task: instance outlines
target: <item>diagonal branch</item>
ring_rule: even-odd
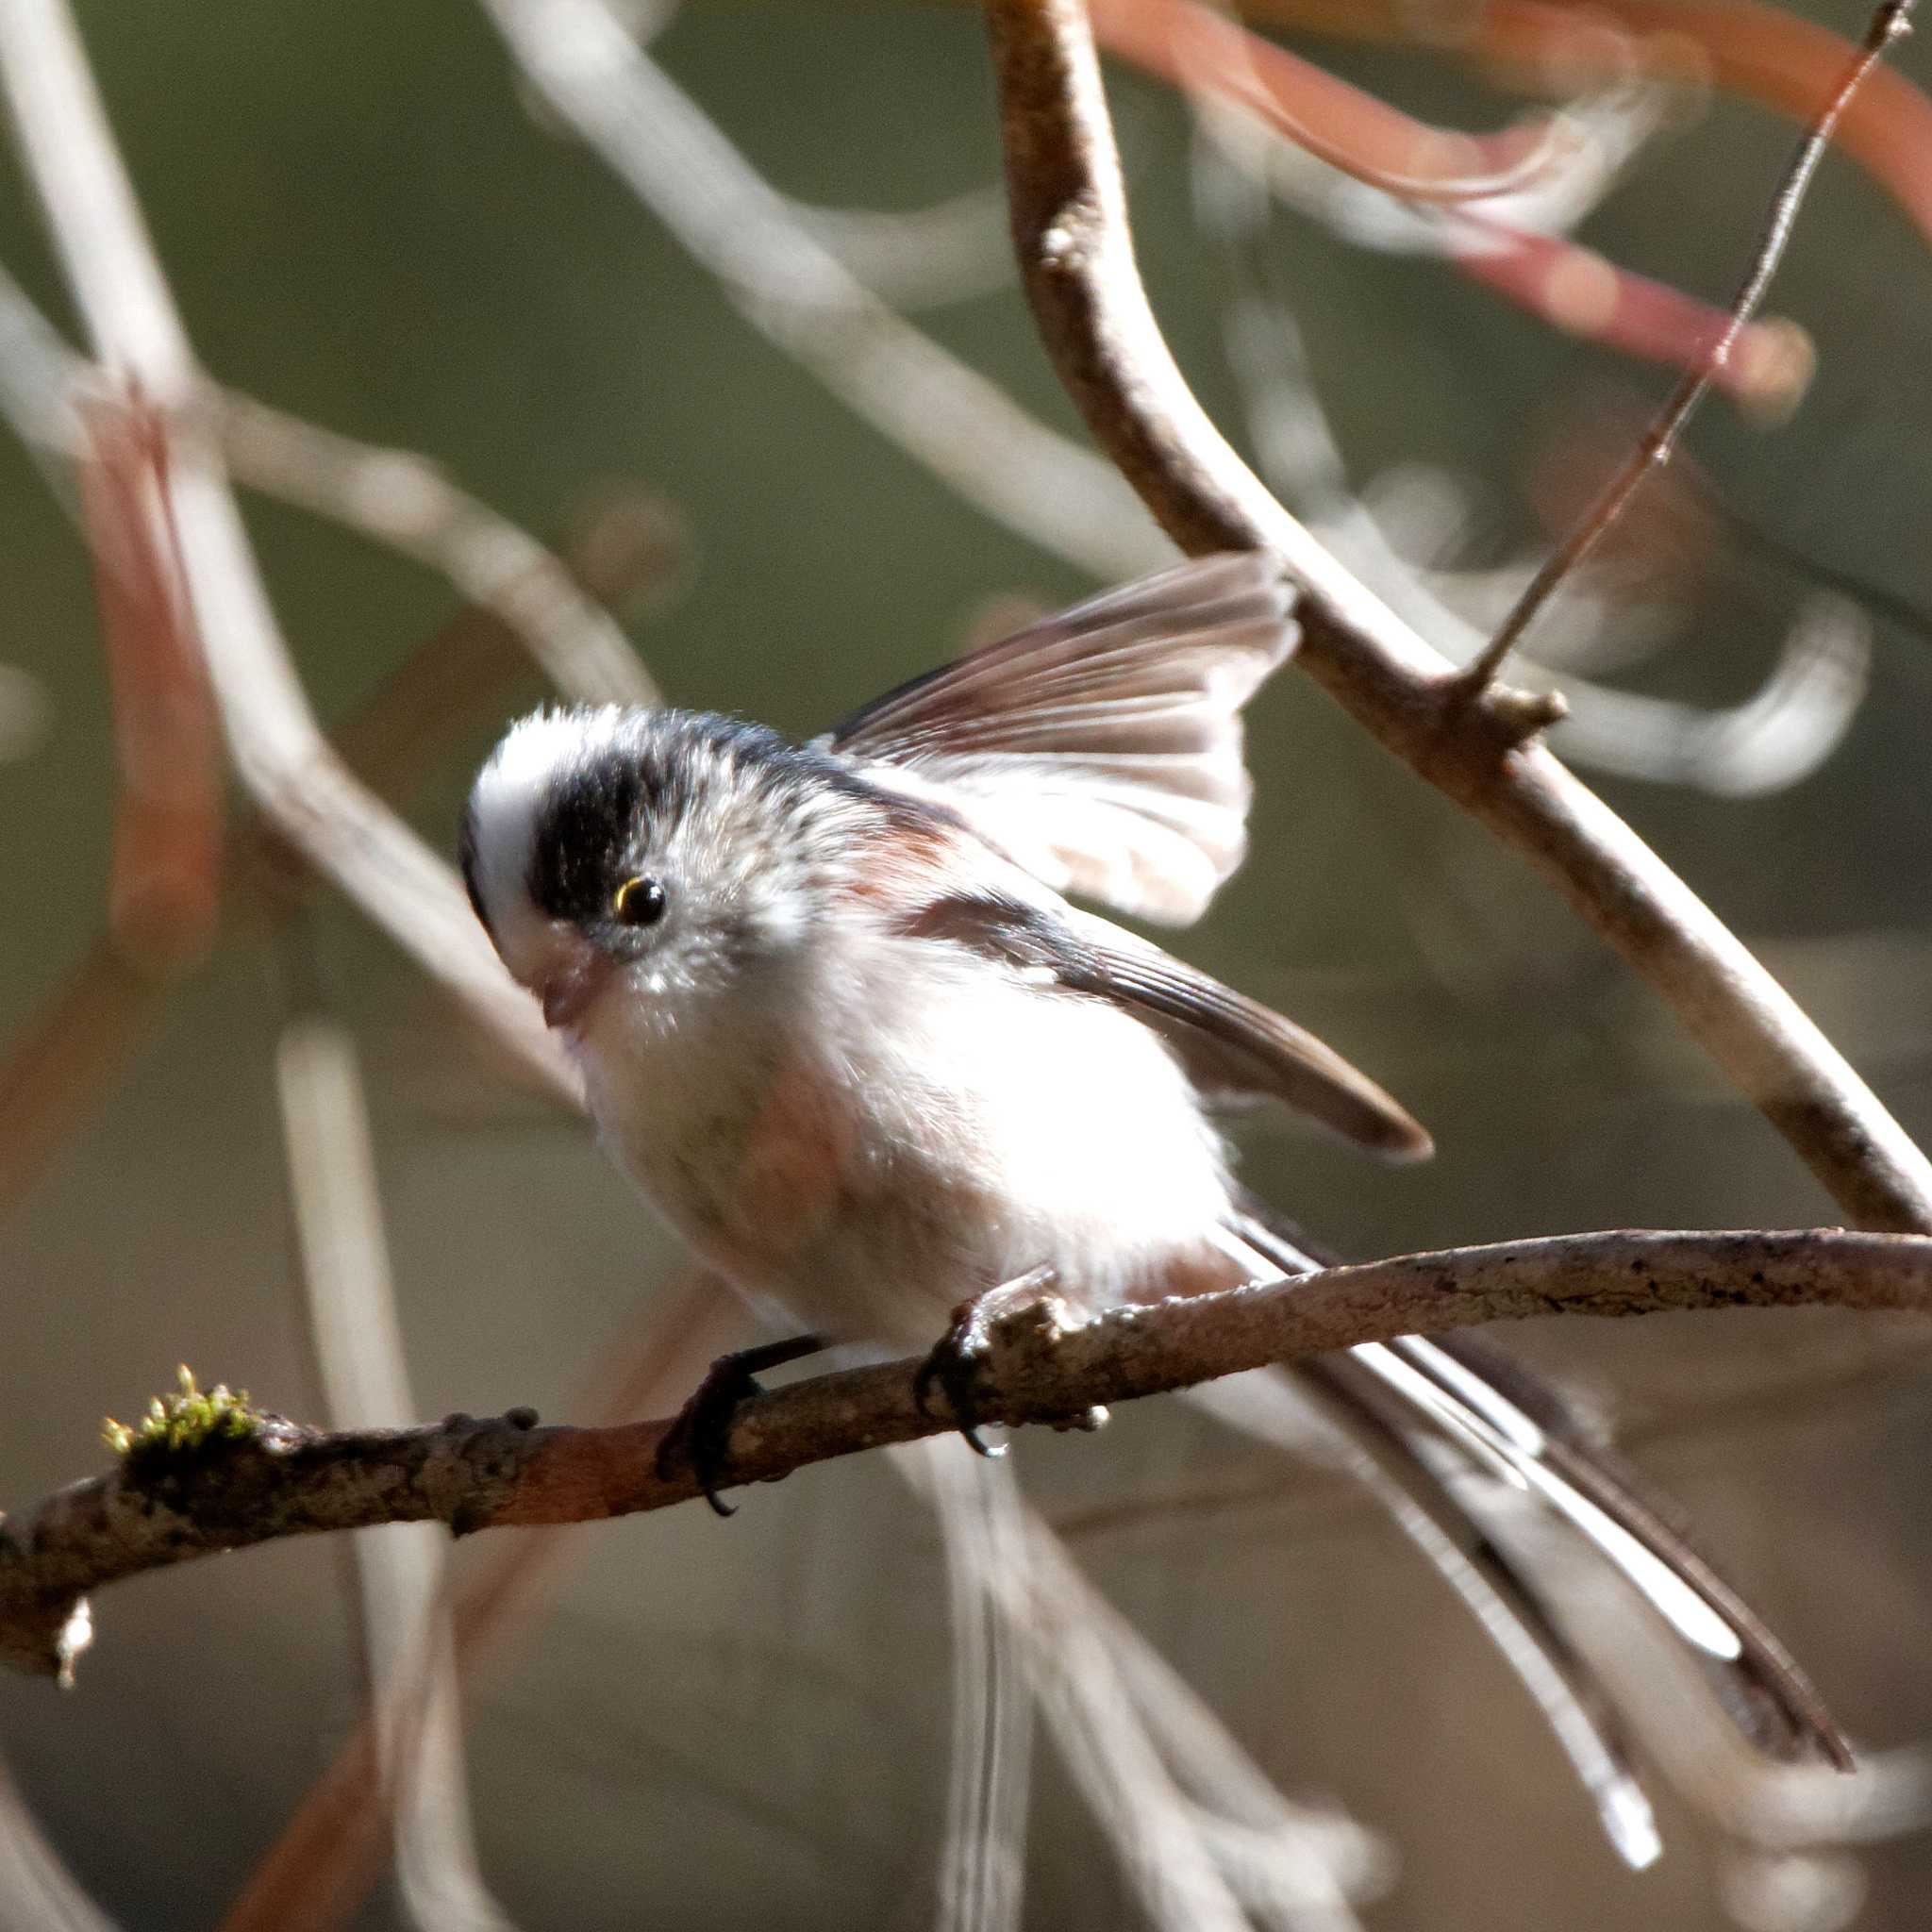
[[[1783,258],[1807,189],[1844,113],[1889,47],[1909,30],[1913,0],[1881,0],[1860,49],[1850,60],[1831,95],[1819,110],[1789,165],[1753,258],[1706,365],[1693,367],[1685,374],[1631,455],[1579,524],[1545,561],[1481,654],[1468,667],[1464,677],[1476,690],[1491,680],[1566,577],[1590,555],[1616,523],[1647,475],[1667,463],[1692,413],[1726,365],[1757,312]]]
[[[1728,1233],[1609,1232],[1502,1243],[1337,1268],[1290,1280],[1081,1316],[1053,1297],[989,1323],[985,1348],[974,1357],[975,1420],[1013,1424],[1085,1423],[1100,1408],[1290,1359],[1414,1333],[1561,1313],[1620,1316],[1697,1309],[1817,1305],[1932,1314],[1932,1238],[1815,1230]],[[424,1428],[332,1433],[242,1410],[238,1435],[215,1430],[192,1447],[137,1442],[115,1473],[75,1484],[0,1522],[0,1657],[21,1668],[65,1674],[88,1636],[87,1592],[148,1570],[281,1537],[400,1522],[441,1521],[456,1531],[599,1520],[675,1506],[701,1493],[689,1467],[658,1470],[664,1419],[601,1428],[541,1427],[527,1409],[485,1422],[460,1415]],[[917,1359],[826,1374],[758,1396],[741,1407],[728,1436],[727,1464],[739,1481],[774,1481],[809,1464],[942,1432],[956,1423],[942,1400],[922,1407]]]
[[[1843,1209],[1868,1227],[1932,1230],[1932,1166],[1800,1008],[1705,905],[1620,819],[1541,747],[1525,742],[1553,714],[1525,693],[1459,688],[1451,664],[1384,605],[1280,506],[1216,429],[1188,387],[1152,315],[1136,268],[1123,187],[1091,31],[1079,0],[988,0],[1006,145],[1012,227],[1023,276],[1048,350],[1092,432],[1169,533],[1190,553],[1256,547],[1276,552],[1302,587],[1300,663],[1377,740],[1551,877],[1580,914],[1653,984],[1694,1038],[1780,1131]]]
[[[11,0],[0,8],[0,75],[22,151],[99,361],[129,378],[171,421],[168,492],[180,567],[238,778],[290,845],[355,901],[542,1088],[574,1100],[577,1081],[522,991],[509,981],[478,928],[452,871],[346,770],[323,736],[289,657],[214,439],[191,420],[202,377],[141,216],[65,0]]]

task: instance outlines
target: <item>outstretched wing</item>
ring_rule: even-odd
[[[850,716],[817,743],[859,764],[873,782],[953,806],[981,835],[1045,883],[1162,923],[1191,923],[1244,856],[1251,785],[1243,763],[1241,708],[1261,681],[1290,656],[1296,636],[1287,615],[1290,592],[1272,558],[1258,552],[1206,558],[1089,601],[912,681]]]
[[[1103,998],[1127,1008],[1165,1039],[1205,1101],[1221,1108],[1272,1101],[1283,1103],[1375,1154],[1395,1161],[1424,1158],[1433,1150],[1427,1131],[1388,1093],[1309,1032],[1102,918],[990,889],[925,901],[900,922],[905,936],[951,941],[1044,977],[1072,993]]]

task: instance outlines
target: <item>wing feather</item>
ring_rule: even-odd
[[[1091,600],[911,681],[849,717],[818,743],[857,762],[875,783],[951,805],[992,843],[1054,889],[1079,892],[1147,918],[1183,924],[1196,918],[1243,857],[1250,786],[1243,760],[1240,708],[1293,648],[1288,587],[1265,554],[1241,552],[1199,560]]]
[[[1205,1100],[1221,1108],[1278,1101],[1385,1158],[1412,1161],[1433,1151],[1427,1131],[1383,1089],[1310,1033],[1273,1011],[1101,918],[993,891],[942,897],[924,903],[898,927],[906,936],[950,941],[1023,969],[1045,973],[1069,992],[1107,999],[1128,1009],[1165,1039]]]

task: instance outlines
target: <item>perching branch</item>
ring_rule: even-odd
[[[1081,1316],[1054,1297],[994,1320],[974,1367],[977,1418],[1010,1424],[1080,1423],[1100,1408],[1290,1359],[1407,1335],[1559,1313],[1619,1316],[1720,1307],[1824,1305],[1932,1314],[1932,1238],[1812,1230],[1731,1233],[1607,1232],[1504,1243],[1348,1266],[1261,1286]],[[663,1419],[608,1427],[538,1426],[530,1410],[481,1422],[462,1415],[415,1429],[325,1432],[252,1412],[183,1446],[137,1442],[115,1473],[75,1484],[0,1523],[0,1657],[25,1670],[64,1674],[87,1641],[86,1594],[111,1582],[193,1557],[298,1534],[439,1520],[459,1534],[489,1527],[591,1522],[692,1501],[700,1487],[689,1468],[658,1474],[658,1452],[671,1424]],[[810,1464],[940,1433],[954,1424],[941,1394],[921,1408],[916,1359],[819,1376],[758,1397],[741,1407],[728,1436],[728,1467],[741,1482],[774,1481]]]
[[[1300,662],[1374,738],[1551,876],[1579,913],[1657,989],[1690,1033],[1780,1131],[1845,1211],[1869,1227],[1932,1231],[1932,1166],[1799,1007],[1691,891],[1603,803],[1529,737],[1557,713],[1530,694],[1490,690],[1472,698],[1445,659],[1384,605],[1279,505],[1216,429],[1188,387],[1151,313],[1136,267],[1120,173],[1091,31],[1079,0],[989,0],[1014,235],[1024,278],[1046,345],[1091,429],[1172,537],[1191,553],[1258,547],[1276,553],[1302,588]]]

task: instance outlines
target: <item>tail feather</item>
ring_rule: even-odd
[[[1453,1401],[1474,1379],[1535,1434],[1498,1430],[1497,1451],[1513,1470],[1534,1481],[1539,1490],[1631,1579],[1681,1635],[1722,1665],[1714,1679],[1741,1729],[1771,1756],[1795,1761],[1820,1757],[1849,1773],[1855,1768],[1851,1748],[1816,1689],[1777,1637],[1737,1590],[1690,1543],[1674,1509],[1657,1504],[1624,1462],[1575,1428],[1559,1396],[1531,1411],[1515,1393],[1499,1391],[1493,1370],[1498,1351],[1452,1348],[1451,1338],[1404,1338],[1390,1347]],[[1512,1384],[1527,1374],[1512,1362]]]
[[[1241,1377],[1188,1390],[1187,1398],[1231,1427],[1294,1451],[1307,1451],[1316,1429],[1320,1453],[1332,1456],[1368,1491],[1470,1610],[1535,1702],[1594,1805],[1607,1838],[1629,1867],[1643,1870],[1661,1854],[1661,1840],[1652,1808],[1636,1775],[1621,1723],[1586,1660],[1550,1615],[1531,1583],[1430,1461],[1388,1388],[1346,1355],[1299,1362],[1282,1377]]]
[[[1419,1466],[1428,1471],[1445,1442],[1467,1463],[1533,1495],[1587,1540],[1705,1660],[1725,1707],[1755,1744],[1781,1759],[1824,1759],[1845,1771],[1854,1768],[1850,1747],[1815,1689],[1761,1618],[1690,1543],[1671,1507],[1647,1492],[1640,1478],[1596,1441],[1562,1396],[1498,1349],[1473,1337],[1413,1337],[1360,1347],[1311,1366],[1348,1402],[1418,1450]],[[1311,1243],[1250,1200],[1235,1232],[1259,1256],[1287,1274],[1320,1266]],[[1475,1491],[1431,1471],[1430,1478],[1481,1541],[1493,1542]],[[1541,1601],[1532,1576],[1510,1565],[1510,1587],[1519,1598]],[[1432,1437],[1440,1447],[1434,1459],[1419,1444]],[[1539,1608],[1535,1620],[1553,1629],[1553,1619]],[[1518,1621],[1531,1623],[1518,1601]]]

